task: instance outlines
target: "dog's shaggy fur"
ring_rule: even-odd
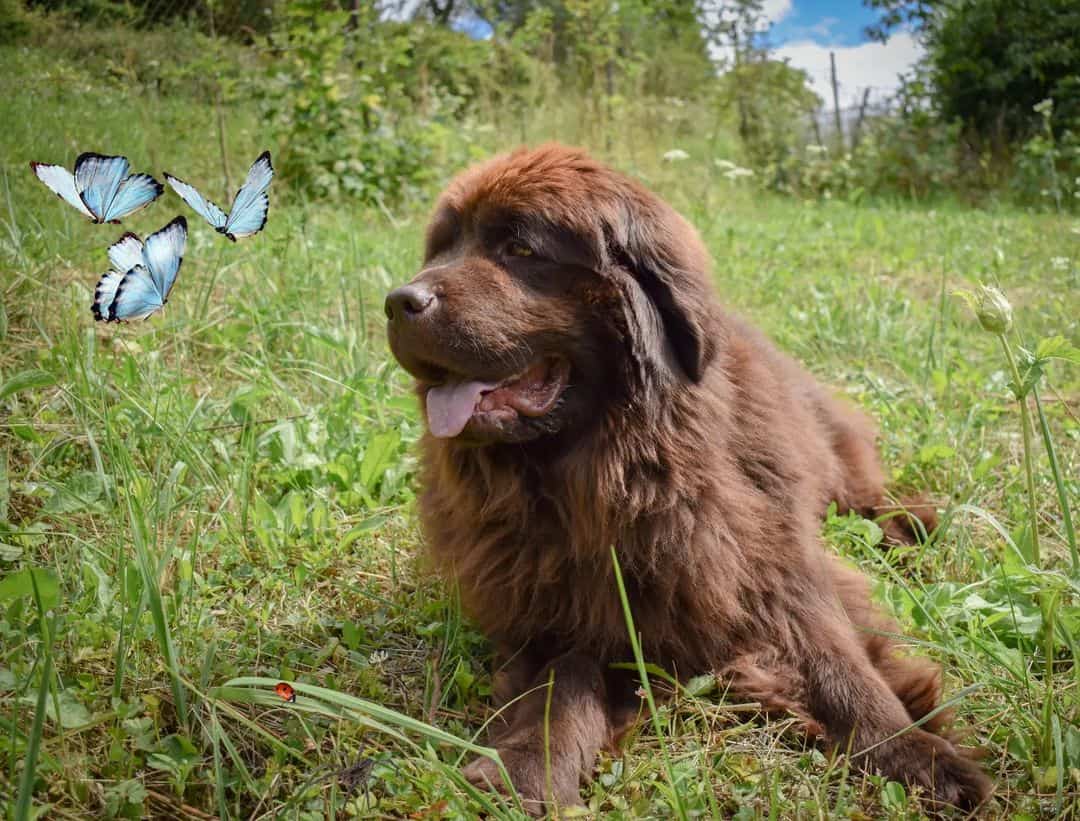
[[[616,549],[646,658],[684,677],[714,670],[740,692],[771,709],[790,710],[828,742],[859,755],[857,764],[922,788],[929,799],[972,809],[991,791],[986,776],[942,735],[943,714],[901,733],[939,705],[940,672],[928,661],[898,655],[887,634],[897,628],[872,605],[865,580],[824,551],[818,533],[828,503],[871,516],[885,508],[885,492],[871,425],[861,413],[839,401],[752,327],[723,310],[713,292],[706,251],[693,228],[658,197],[577,150],[550,145],[495,158],[461,174],[441,197],[429,229],[423,272],[387,299],[391,348],[418,381],[418,394],[438,435],[424,436],[421,512],[425,535],[437,564],[459,587],[464,605],[506,660],[495,680],[500,701],[539,688],[510,708],[506,724],[494,739],[518,792],[536,803],[575,803],[598,750],[611,745],[637,708],[634,682],[607,665],[632,659],[609,550]],[[553,672],[550,744],[553,794],[547,792],[542,726],[546,685]],[[477,760],[467,772],[475,782],[500,781],[489,761]],[[887,524],[892,537],[912,536],[902,516]]]

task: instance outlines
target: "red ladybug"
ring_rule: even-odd
[[[274,688],[277,695],[287,702],[291,703],[295,703],[297,695],[295,690],[290,684],[283,682],[279,682]]]

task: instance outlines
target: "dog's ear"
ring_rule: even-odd
[[[716,351],[713,295],[710,288],[708,255],[695,230],[669,206],[636,185],[630,185],[619,199],[619,207],[607,216],[605,231],[610,261],[628,271],[659,314],[665,335],[683,372],[692,382],[699,382]],[[640,315],[640,306],[634,306],[631,312]]]

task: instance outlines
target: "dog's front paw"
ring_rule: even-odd
[[[580,805],[579,778],[565,773],[560,773],[557,767],[552,771],[549,785],[543,752],[529,748],[504,747],[499,749],[500,757],[525,810],[533,815],[542,816],[550,807],[551,800],[563,807]],[[478,757],[468,764],[462,771],[466,779],[476,787],[508,795],[509,791],[498,767],[492,759],[485,757]]]
[[[966,811],[974,811],[989,797],[992,791],[992,782],[977,764],[962,755],[946,740],[922,730],[913,730],[884,746],[880,755],[876,758],[879,769],[890,778],[921,787],[927,797],[933,804],[954,806]]]

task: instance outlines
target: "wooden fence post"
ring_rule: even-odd
[[[831,82],[834,106],[834,117],[837,143],[840,151],[842,152],[844,148],[844,139],[838,94],[838,82],[835,58],[835,52],[830,51]]]

